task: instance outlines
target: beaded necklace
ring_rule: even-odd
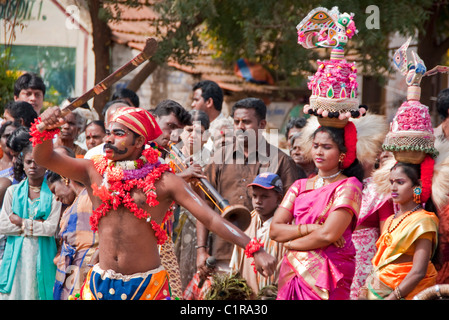
[[[390,230],[394,218],[391,219],[389,224],[387,230],[384,240],[387,245],[390,246],[392,242],[392,238],[391,234],[394,230],[398,228],[399,225],[401,224],[403,220],[416,211],[421,208],[421,204],[418,204],[417,206],[402,216],[402,217],[398,223]]]
[[[164,172],[173,172],[172,168],[167,164],[162,164],[159,160],[160,152],[152,148],[147,148],[142,153],[142,157],[135,161],[112,161],[101,155],[92,157],[96,169],[103,177],[103,183],[99,188],[96,184],[92,184],[93,194],[97,196],[102,200],[102,204],[94,210],[90,219],[90,223],[93,231],[97,231],[99,220],[108,213],[111,209],[116,210],[121,204],[128,209],[139,219],[144,219],[151,224],[152,228],[155,232],[158,244],[163,244],[167,238],[167,233],[164,229],[164,225],[173,213],[172,207],[167,211],[161,224],[157,224],[151,217],[150,213],[137,206],[129,192],[134,188],[142,190],[146,196],[146,203],[151,207],[158,205],[155,183],[161,177]]]

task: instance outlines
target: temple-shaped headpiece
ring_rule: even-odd
[[[332,47],[330,60],[317,60],[318,68],[315,74],[309,78],[308,87],[312,92],[309,105],[304,108],[304,113],[317,115],[320,125],[340,127],[344,127],[350,118],[358,118],[366,112],[366,107],[360,108],[357,96],[357,70],[354,63],[349,63],[345,60],[344,47],[357,32],[353,18],[353,14],[339,13],[337,6],[330,10],[320,7],[313,10],[297,25],[298,43],[307,49],[319,47]]]
[[[435,138],[429,110],[429,108],[420,102],[421,91],[420,82],[427,70],[423,60],[419,58],[418,54],[411,50],[411,60],[407,52],[411,39],[410,37],[395,53],[393,57],[393,64],[398,71],[405,77],[405,81],[407,85],[407,100],[403,102],[397,111],[390,125],[390,129],[383,146],[384,150],[388,151],[392,151],[397,161],[419,164],[423,161],[426,155],[433,157],[437,156],[437,151],[434,146]]]

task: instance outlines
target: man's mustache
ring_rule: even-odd
[[[104,151],[106,149],[111,149],[117,154],[123,154],[127,153],[128,149],[129,148],[126,148],[123,150],[118,149],[118,148],[113,145],[109,143],[105,143],[104,147]]]

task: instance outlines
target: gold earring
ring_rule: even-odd
[[[61,178],[64,182],[67,187],[69,184],[69,179],[63,176],[61,176]]]
[[[413,192],[414,202],[418,204],[422,203],[421,202],[421,198],[422,188],[419,186],[417,186],[413,188]]]

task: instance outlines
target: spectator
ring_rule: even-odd
[[[442,122],[434,131],[434,135],[437,137],[442,137],[447,140],[449,140],[449,87],[439,92],[437,99],[437,111],[439,115]]]
[[[139,107],[140,103],[140,100],[137,94],[133,91],[129,89],[125,88],[121,88],[116,90],[111,99],[112,100],[123,100],[127,101],[130,105],[130,106]]]
[[[181,281],[183,292],[196,272],[196,223],[197,219],[187,209],[180,207],[179,219],[175,230],[176,234],[175,245],[175,250],[180,269]],[[177,175],[182,177],[182,174],[190,170],[198,170],[202,175],[202,169],[206,165],[201,160],[201,152],[205,142],[201,138],[204,133],[209,127],[209,120],[205,112],[196,110],[191,110],[193,125],[185,126],[184,131],[181,135],[183,146],[181,150],[184,156],[190,163],[187,164],[187,168],[183,169],[182,173]],[[196,191],[199,196],[204,197],[203,192],[196,186],[197,179],[191,181],[191,187]],[[199,151],[194,147],[198,143]]]
[[[8,235],[4,254],[0,269],[0,300],[51,300],[56,271],[53,259],[56,254],[55,234],[60,216],[61,203],[57,201],[47,186],[45,174],[46,169],[36,164],[32,156],[31,141],[22,151],[17,161],[22,161],[26,178],[18,184],[10,186],[6,192],[2,209],[0,213],[0,233]]]
[[[344,140],[344,129],[321,126],[312,135],[313,146],[311,150],[313,159],[318,170],[318,174],[311,178],[298,180],[291,186],[275,213],[270,228],[270,236],[273,240],[283,243],[289,251],[284,257],[280,269],[278,295],[277,300],[345,300],[349,298],[350,288],[354,274],[355,264],[355,251],[351,238],[360,208],[363,173],[363,168],[356,157],[342,165],[347,153],[354,151],[352,141]],[[302,263],[290,263],[291,259],[313,266],[313,277],[307,277],[302,272]],[[314,280],[310,281],[315,275],[319,275],[325,283],[326,290],[318,290]],[[336,282],[337,272],[339,276],[339,285],[327,285]]]
[[[19,77],[16,81],[14,85],[14,101],[24,101],[30,103],[37,115],[39,115],[43,106],[44,98],[46,90],[46,87],[41,77],[36,74],[32,73],[25,73]]]
[[[223,92],[217,83],[209,80],[203,80],[196,83],[193,87],[193,100],[191,105],[192,109],[204,111],[209,116],[210,126],[209,130],[210,136],[205,146],[209,153],[213,151],[214,147],[213,142],[214,137],[216,137],[216,141],[220,136],[220,127],[221,120],[227,119],[232,120],[230,117],[226,117],[222,111],[222,109],[224,98]]]
[[[449,206],[446,206],[437,212],[439,220],[439,233],[436,264],[435,265],[438,271],[437,284],[449,284],[449,210]],[[436,138],[446,142],[449,140],[449,88],[445,88],[437,95],[437,110],[442,122],[438,127],[434,129],[434,134]]]
[[[316,174],[316,169],[315,165],[313,161],[310,157],[306,157],[301,147],[301,132],[297,132],[293,134],[290,140],[291,149],[290,150],[290,155],[294,161],[297,165],[299,167],[304,171],[307,177],[309,177]]]
[[[76,143],[78,136],[83,125],[84,120],[80,114],[74,111],[68,113],[65,117],[66,122],[62,126],[59,134],[57,135],[55,143],[55,147],[60,146],[65,146],[71,149],[75,152],[76,157],[83,158],[86,152],[87,151]]]
[[[292,149],[292,142],[291,140],[294,134],[302,131],[302,127],[303,129],[307,123],[307,119],[305,118],[292,118],[287,124],[286,129],[286,133],[285,135],[288,147],[288,151]]]
[[[38,116],[34,109],[32,105],[27,102],[23,101],[11,101],[6,104],[3,117],[8,121],[17,121],[22,125],[26,127],[30,128],[32,124]]]
[[[86,145],[88,149],[89,150],[103,143],[103,138],[105,137],[106,133],[104,122],[100,120],[94,120],[87,125],[85,129],[86,143]]]
[[[193,100],[191,105],[192,109],[204,111],[208,116],[211,123],[213,123],[214,120],[219,119],[223,116],[221,112],[222,110],[223,98],[223,92],[221,88],[215,82],[208,80],[204,80],[195,84],[193,88]]]
[[[120,100],[115,100],[107,103],[103,109],[102,116],[103,114],[104,120],[105,129],[108,128],[109,123],[112,116],[117,109],[121,107],[129,107],[129,104],[124,101]],[[99,154],[103,154],[103,150],[104,142],[102,142],[102,143],[88,150],[84,156],[85,159],[90,159],[95,155]]]
[[[423,186],[420,165],[401,162],[397,162],[390,171],[390,188],[393,201],[398,207],[398,212],[387,219],[377,244],[377,251],[372,260],[373,266],[373,271],[366,280],[367,289],[365,298],[372,300],[384,299],[389,300],[412,299],[415,295],[436,284],[437,272],[434,265],[431,261],[432,256],[436,249],[438,234],[438,218],[434,212],[428,211],[423,208],[421,193]],[[430,198],[425,201],[426,209],[430,208],[434,201]],[[373,285],[374,281],[383,285]]]
[[[221,196],[228,200],[231,205],[243,205],[251,211],[253,210],[251,199],[247,193],[247,184],[255,179],[257,175],[263,172],[270,172],[278,174],[282,180],[285,192],[294,181],[301,177],[305,177],[304,173],[300,173],[294,161],[281,150],[267,142],[261,132],[266,127],[266,115],[267,109],[265,104],[262,100],[254,98],[245,98],[235,103],[232,109],[232,116],[234,120],[235,141],[230,147],[226,145],[216,150],[212,160],[205,168],[204,172],[208,180]],[[203,278],[210,272],[205,263],[210,254],[217,259],[217,266],[228,269],[233,249],[231,244],[212,234],[209,241],[209,233],[200,222],[197,226],[198,248],[197,266]]]
[[[162,100],[156,107],[156,108],[150,111],[155,118],[162,132],[162,134],[153,142],[156,142],[162,153],[164,159],[167,155],[167,149],[168,151],[170,141],[177,142],[179,139],[179,135],[185,126],[192,124],[191,116],[186,109],[185,109],[178,103],[172,100]]]
[[[51,191],[55,196],[57,200],[68,207],[64,212],[60,221],[60,228],[58,239],[60,242],[59,250],[54,260],[57,267],[56,276],[56,281],[54,286],[53,295],[54,300],[66,300],[79,294],[82,285],[89,269],[89,264],[94,253],[98,245],[98,234],[92,231],[89,222],[92,211],[92,204],[85,188],[79,183],[61,176],[53,172],[49,172],[47,178],[48,184]]]
[[[254,209],[251,213],[251,224],[245,232],[250,238],[257,238],[260,242],[264,244],[264,249],[277,259],[278,263],[278,267],[273,275],[268,278],[256,274],[253,269],[252,260],[245,257],[244,251],[237,247],[234,247],[231,263],[232,272],[237,272],[245,279],[252,290],[255,299],[261,289],[270,285],[277,285],[279,272],[279,267],[286,250],[283,245],[270,239],[269,235],[270,225],[274,214],[283,197],[283,188],[281,178],[276,174],[266,172],[258,175],[248,186],[252,200],[252,204]]]
[[[13,174],[13,155],[10,148],[8,148],[7,143],[8,138],[11,136],[12,132],[21,126],[19,122],[5,121],[0,128],[0,145],[3,155],[0,160],[0,177],[6,177],[12,180]]]

